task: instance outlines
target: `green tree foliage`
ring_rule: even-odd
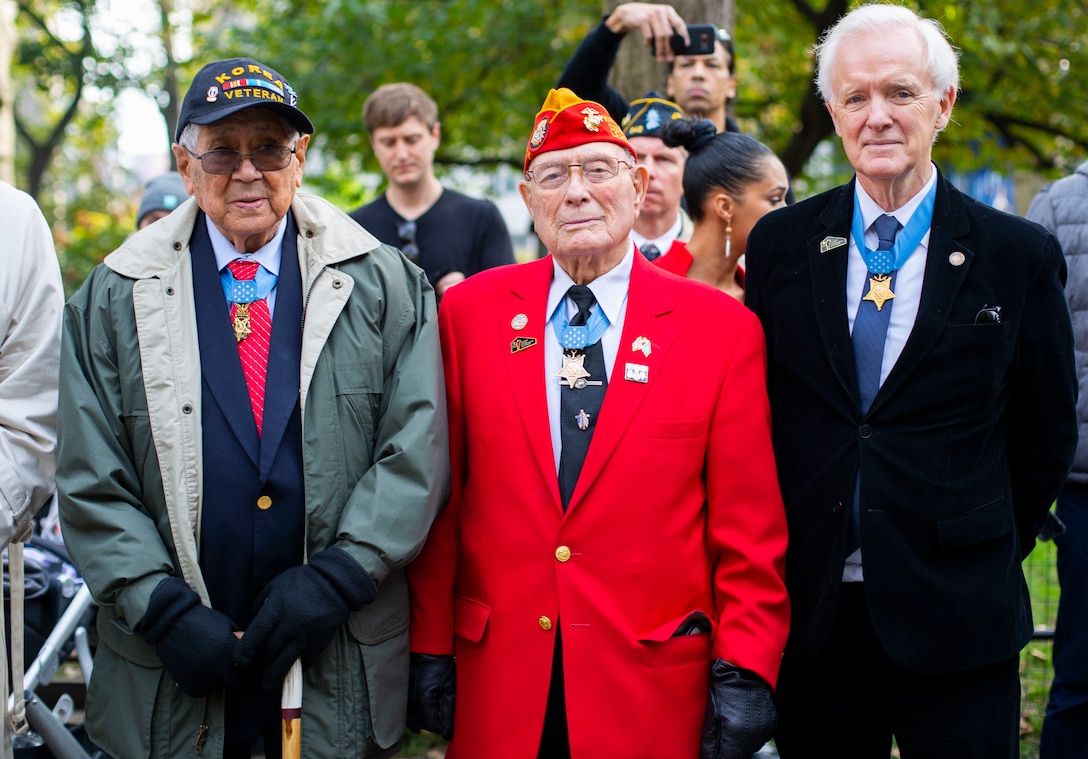
[[[410,81],[424,88],[438,102],[443,135],[437,162],[488,165],[506,161],[519,166],[533,117],[575,46],[600,17],[600,0],[414,0],[252,0],[247,7],[257,23],[232,35],[231,45],[214,47],[217,55],[248,54],[281,70],[299,93],[301,104],[318,128],[315,143],[327,162],[337,158],[344,165],[328,168],[334,181],[322,188],[331,197],[339,194],[345,207],[362,200],[365,191],[357,179],[364,168],[376,170],[362,126],[361,111],[364,98],[378,86],[395,81]],[[198,53],[194,66],[211,57]],[[308,181],[319,179],[308,170]]]
[[[404,79],[425,87],[439,103],[444,128],[439,162],[485,165],[501,162],[520,165],[527,124],[578,42],[613,0],[418,0],[408,3],[386,0],[250,0],[244,11],[256,21],[228,34],[236,50],[267,60],[289,73],[318,129],[325,160],[316,168],[353,201],[366,191],[357,181],[363,168],[373,169],[359,115],[362,101],[377,85]],[[939,19],[962,52],[963,89],[951,125],[937,145],[936,156],[942,164],[966,170],[985,165],[1001,165],[1053,174],[1067,171],[1088,152],[1088,12],[1084,4],[1058,0],[1038,0],[1028,6],[1014,0],[922,0],[910,4],[924,15]],[[822,32],[854,4],[844,0],[783,0],[764,2],[735,1],[739,88],[736,112],[744,128],[774,147],[807,191],[833,184],[849,174],[826,112],[814,89],[812,48]],[[212,49],[224,51],[222,36]]]
[[[113,97],[123,87],[134,84],[122,63],[129,54],[126,46],[113,44],[110,55],[99,52],[90,33],[97,13],[96,0],[19,0],[16,21],[18,41],[12,69],[15,86],[16,184],[35,197],[52,227],[67,290],[71,292],[102,257],[119,244],[132,228],[133,202],[127,189],[136,182],[117,166],[116,146],[118,130],[114,122]]]

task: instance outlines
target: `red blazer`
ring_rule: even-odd
[[[447,292],[439,313],[451,427],[452,493],[420,556],[410,568],[412,651],[457,656],[457,696],[454,738],[447,757],[536,758],[542,729],[557,625],[561,624],[570,740],[573,759],[607,756],[695,759],[705,712],[709,663],[716,657],[754,671],[774,685],[787,633],[789,610],[783,579],[786,526],[771,447],[763,333],[755,317],[735,300],[709,287],[666,274],[636,254],[622,337],[594,437],[566,515],[561,508],[544,385],[559,368],[544,366],[545,311],[553,264],[550,258],[482,272]],[[710,634],[673,636],[700,615],[710,621]],[[646,383],[624,379],[627,363],[647,368]],[[649,356],[633,347],[638,337],[650,341]]]

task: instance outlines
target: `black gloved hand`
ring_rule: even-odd
[[[237,628],[226,615],[203,605],[198,594],[179,577],[168,577],[159,583],[154,590],[139,629],[144,639],[153,646],[170,675],[186,694],[193,697],[203,697],[217,689],[238,685],[241,673],[234,663],[234,653],[238,640],[234,633]]]
[[[741,669],[723,660],[717,659],[711,664],[709,695],[701,743],[701,759],[748,759],[771,738],[777,726],[777,714],[773,701],[771,688],[764,680],[751,671]]]
[[[267,690],[278,691],[292,663],[301,656],[304,668],[331,642],[337,628],[346,623],[350,613],[373,601],[377,593],[376,585],[362,566],[342,549],[330,547],[314,555],[308,564],[286,570],[268,583],[255,602],[255,616],[247,628],[235,651],[234,661],[242,668],[256,664],[262,672],[262,684]]]
[[[447,741],[452,740],[456,690],[456,676],[455,657],[448,655],[435,655],[411,653],[407,726],[409,730],[419,733],[422,729],[437,734]]]

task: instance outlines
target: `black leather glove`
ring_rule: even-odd
[[[193,697],[203,697],[218,689],[238,685],[241,673],[234,663],[234,652],[238,642],[234,632],[237,628],[226,615],[203,605],[198,594],[179,577],[168,577],[158,584],[152,594],[148,608],[139,627],[140,633],[149,644],[153,645],[171,677],[186,694]]]
[[[424,730],[437,734],[447,741],[452,740],[456,690],[456,676],[455,657],[448,655],[434,655],[411,653],[410,658],[410,673],[407,729],[417,733]]]
[[[701,743],[701,759],[748,759],[771,738],[777,726],[777,714],[773,701],[771,688],[764,680],[751,671],[741,669],[723,660],[717,659],[711,664],[709,695]]]
[[[314,555],[307,564],[286,570],[269,582],[255,601],[255,613],[235,651],[235,661],[241,668],[255,665],[262,672],[262,684],[267,690],[278,691],[292,663],[301,656],[304,668],[330,643],[339,627],[346,623],[350,613],[373,601],[377,593],[376,585],[362,566],[343,550],[331,547]]]

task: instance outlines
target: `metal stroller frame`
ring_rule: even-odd
[[[42,737],[44,744],[56,759],[93,759],[103,756],[99,751],[93,757],[87,753],[66,727],[66,722],[74,707],[72,698],[65,692],[52,711],[34,694],[38,686],[50,683],[61,663],[60,653],[69,641],[74,639],[76,653],[85,685],[89,683],[92,667],[92,657],[85,627],[81,623],[86,613],[94,603],[89,589],[84,583],[70,602],[24,675],[26,718],[31,729]],[[15,697],[13,693],[8,700],[8,711],[14,708]]]

